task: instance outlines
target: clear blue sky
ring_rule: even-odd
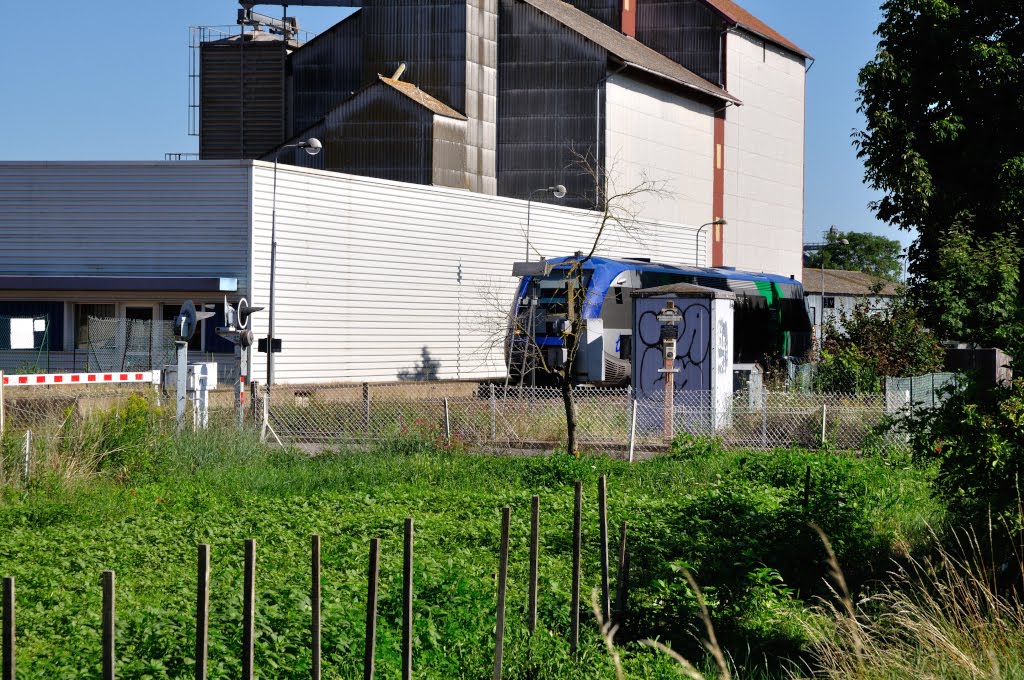
[[[0,114],[0,158],[22,160],[87,160],[162,159],[165,152],[191,152],[197,149],[197,138],[187,136],[189,25],[233,25],[238,5],[234,0],[110,0],[93,4],[60,0],[20,3],[11,16],[0,54],[5,67],[6,95]],[[877,42],[873,33],[881,17],[877,0],[838,2],[815,0],[740,0],[740,4],[813,55],[816,60],[807,77],[805,236],[808,241],[820,240],[822,231],[834,224],[845,230],[872,231],[909,243],[912,236],[876,222],[866,205],[874,196],[862,183],[862,168],[850,143],[851,131],[864,125],[855,103],[857,70],[872,56]],[[303,28],[318,32],[345,14],[343,9],[293,7]],[[268,6],[262,9],[270,15],[278,11]]]

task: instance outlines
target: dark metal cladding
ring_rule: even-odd
[[[402,62],[408,66],[402,80],[415,83],[419,88],[460,112],[465,112],[466,66],[466,0],[376,0],[363,9],[363,84],[371,84],[378,74],[390,77]]]
[[[723,19],[702,0],[637,0],[636,36],[637,40],[661,53],[707,80],[720,86],[724,85],[722,49],[722,35],[727,26]]]
[[[230,39],[203,43],[200,48],[200,110],[199,151],[201,159],[258,158],[280,143],[284,135],[286,114],[285,85],[286,44],[281,40],[273,38],[264,33],[248,33]]]
[[[322,118],[329,111],[350,97],[364,86],[362,79],[362,11],[358,11],[294,51],[289,57],[288,62],[291,99],[291,121],[288,134],[296,135]]]
[[[498,92],[498,193],[503,196],[526,198],[536,189],[563,183],[569,193],[559,204],[590,208],[595,204],[594,179],[577,167],[573,153],[595,154],[598,145],[596,93],[607,73],[608,56],[604,50],[527,4],[513,0],[501,0],[499,25]],[[535,200],[553,200],[549,195],[537,194]]]
[[[433,134],[434,116],[431,112],[390,88],[380,84],[368,88],[347,102],[330,112],[325,120],[323,160],[324,169],[398,181],[430,185],[433,177]]]
[[[569,4],[597,19],[617,30],[621,30],[622,18],[622,0],[566,0]]]

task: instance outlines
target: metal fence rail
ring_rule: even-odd
[[[385,384],[275,386],[265,412],[270,428],[282,442],[325,446],[374,442],[397,438],[418,438],[453,447],[498,450],[549,448],[565,445],[565,412],[561,390],[547,387],[506,387],[499,384],[446,382],[402,383]],[[859,449],[885,419],[885,399],[883,394],[853,395],[758,391],[737,393],[727,401],[716,403],[709,392],[682,392],[675,395],[671,428],[667,427],[665,405],[659,394],[635,401],[631,390],[574,387],[578,443],[592,449],[653,451],[664,449],[676,435],[715,436],[727,445],[758,448],[830,445],[846,449]],[[265,393],[257,394],[256,412],[263,413]]]

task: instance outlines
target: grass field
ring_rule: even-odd
[[[700,442],[678,447],[674,455],[632,465],[596,457],[505,458],[453,453],[416,439],[382,442],[376,451],[330,453],[313,459],[295,451],[270,450],[230,429],[177,440],[147,431],[147,424],[120,417],[118,427],[95,434],[109,452],[77,463],[74,477],[53,468],[26,488],[6,486],[0,504],[0,571],[18,582],[18,677],[96,677],[100,662],[100,572],[117,571],[119,678],[189,678],[193,670],[196,544],[212,544],[210,677],[237,677],[240,671],[243,539],[257,539],[257,676],[309,677],[309,534],[319,533],[323,543],[324,677],[349,678],[361,675],[369,539],[382,538],[377,677],[396,677],[399,671],[402,524],[407,515],[416,518],[414,673],[429,678],[479,678],[491,675],[501,506],[513,507],[505,677],[570,678],[614,677],[614,670],[589,608],[589,594],[599,581],[597,478],[607,474],[611,526],[628,520],[632,561],[629,616],[617,638],[628,678],[678,677],[677,666],[666,655],[636,644],[642,638],[659,638],[706,668],[697,600],[683,573],[690,570],[701,585],[721,642],[741,677],[778,676],[807,654],[808,602],[826,593],[826,555],[809,521],[828,532],[855,588],[927,538],[927,525],[941,522],[942,508],[929,495],[927,474],[900,458],[795,451],[727,452]],[[584,481],[582,649],[575,659],[568,654],[572,488],[576,479]],[[535,493],[541,501],[540,629],[531,639],[525,632],[530,497]],[[812,481],[807,505],[804,498],[807,467]]]

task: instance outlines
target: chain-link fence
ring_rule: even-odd
[[[506,386],[499,384],[453,382],[403,383],[392,384],[276,386],[266,406],[264,394],[257,394],[256,412],[265,413],[270,429],[282,442],[325,446],[372,442],[403,437],[424,438],[452,447],[491,450],[550,449],[564,444],[566,435],[564,398],[559,388]],[[573,388],[578,441],[582,447],[611,451],[653,452],[664,449],[672,439],[682,434],[719,437],[725,445],[761,448],[821,445],[823,441],[842,449],[859,449],[885,420],[885,395],[809,394],[763,390],[738,392],[730,398],[715,400],[709,392],[677,392],[669,411],[661,394],[635,400],[631,390],[582,387]]]

